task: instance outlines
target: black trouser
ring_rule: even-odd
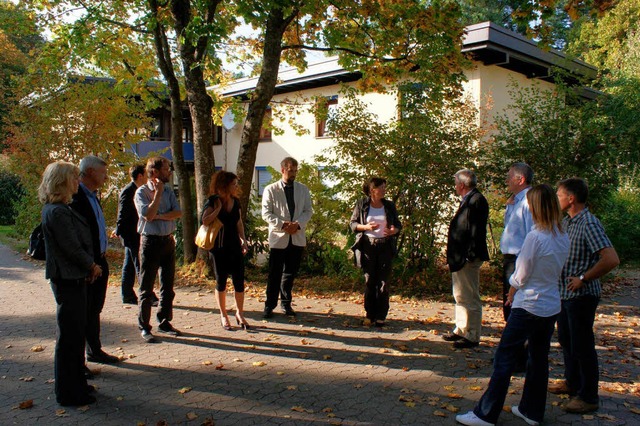
[[[135,300],[137,297],[134,290],[134,286],[137,276],[139,275],[140,269],[139,255],[140,241],[139,237],[137,238],[124,240],[124,259],[122,269],[121,288],[121,292],[123,300]]]
[[[304,247],[294,245],[290,238],[289,245],[284,249],[271,248],[269,259],[269,273],[266,291],[266,295],[265,308],[274,309],[277,305],[279,296],[283,307],[291,306],[293,282],[298,272],[300,265]]]
[[[393,247],[389,238],[371,241],[368,237],[362,236],[362,255],[361,262],[365,280],[364,308],[366,312],[366,316],[373,321],[377,320],[384,321],[388,313],[389,307],[389,286],[388,281],[391,271],[391,267],[393,255]]]
[[[511,310],[511,306],[506,306],[507,297],[511,286],[509,280],[515,269],[515,265],[517,257],[516,255],[508,254],[504,254],[503,257],[503,315],[505,322],[508,320]]]
[[[84,352],[85,346],[87,295],[87,286],[84,279],[76,280],[57,280],[51,280],[51,286],[57,305],[57,338],[54,359],[55,392],[57,402],[74,401],[87,395],[87,384],[84,374],[85,356]]]
[[[105,257],[102,256],[94,260],[102,269],[102,275],[93,282],[87,285],[87,300],[86,313],[87,317],[86,326],[86,341],[87,345],[86,349],[87,355],[97,354],[102,350],[102,346],[100,338],[100,315],[104,306],[106,295],[109,272],[109,267]]]
[[[160,292],[159,307],[156,315],[159,323],[161,324],[172,320],[173,301],[175,296],[174,290],[175,264],[175,244],[173,236],[147,236],[143,235],[141,239],[140,260],[140,266],[139,313],[139,329],[151,331],[150,319],[153,300],[153,291],[156,275],[160,270]]]

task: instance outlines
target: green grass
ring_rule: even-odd
[[[18,235],[12,225],[0,225],[0,242],[18,252],[25,253],[28,247],[28,240]]]

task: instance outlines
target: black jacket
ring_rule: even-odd
[[[86,220],[89,226],[92,242],[92,247],[95,260],[98,262],[101,257],[101,251],[99,233],[99,228],[97,220],[90,201],[84,191],[82,187],[79,187],[77,193],[73,195],[72,204],[71,202],[70,207]]]
[[[366,218],[369,212],[371,200],[369,196],[361,199],[356,203],[350,222],[350,229],[357,234],[354,245],[350,249],[354,251],[354,261],[357,267],[361,267],[361,259],[360,242],[365,232],[356,230],[358,224],[366,224]],[[383,206],[385,211],[387,227],[393,226],[398,229],[398,233],[402,228],[402,225],[399,219],[395,204],[391,201],[384,199],[382,199]],[[396,248],[397,234],[392,237],[392,246],[395,254]]]
[[[139,219],[136,207],[135,208],[134,198],[137,188],[135,182],[130,182],[121,192],[119,196],[119,203],[117,221],[115,233],[123,239],[125,246],[130,246],[130,242],[135,241],[139,241],[140,236],[137,231],[138,219]]]
[[[447,263],[452,273],[462,269],[467,260],[489,260],[488,250],[486,240],[486,230],[489,212],[489,207],[486,199],[475,187],[464,200],[451,221],[448,234],[447,255]]]

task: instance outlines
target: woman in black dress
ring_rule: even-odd
[[[87,286],[102,274],[102,270],[94,261],[91,235],[89,226],[85,219],[69,207],[73,195],[78,191],[79,179],[79,169],[74,164],[62,161],[47,165],[38,192],[39,199],[44,205],[41,216],[46,252],[46,264],[45,277],[49,279],[57,306],[56,320],[58,328],[54,359],[55,389],[56,399],[59,404],[65,406],[80,406],[95,402],[95,397],[89,394],[96,389],[87,384],[84,371],[85,365],[85,339],[87,292]]]
[[[220,171],[213,175],[210,186],[210,196],[205,204],[202,219],[203,225],[211,225],[216,218],[222,222],[223,226],[219,232],[214,245],[210,252],[213,261],[216,284],[215,296],[220,312],[222,327],[226,330],[232,330],[226,309],[226,283],[230,274],[233,283],[236,306],[236,312],[235,316],[237,324],[247,331],[250,327],[243,315],[244,295],[244,257],[248,250],[241,215],[238,179],[235,174],[225,171]]]

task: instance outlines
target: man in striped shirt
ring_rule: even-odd
[[[565,411],[575,413],[585,413],[597,410],[599,406],[598,387],[599,372],[593,327],[596,309],[600,299],[601,287],[599,278],[605,275],[619,264],[618,256],[598,219],[591,213],[586,205],[588,194],[588,187],[585,181],[579,178],[572,178],[559,181],[557,193],[561,207],[568,215],[563,222],[563,227],[568,234],[571,243],[569,255],[561,274],[559,284],[561,300],[561,311],[558,317],[558,338],[563,350],[565,369],[565,381],[549,386],[550,393],[566,393],[573,397],[561,406]]]

